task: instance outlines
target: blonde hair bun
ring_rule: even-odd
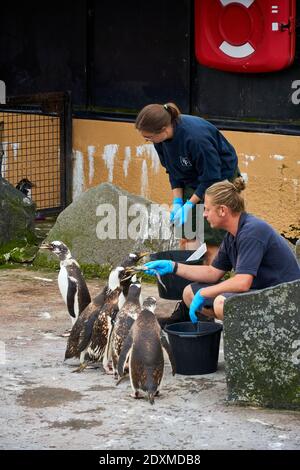
[[[238,193],[243,192],[241,191],[245,190],[246,186],[245,182],[242,176],[240,176],[236,178],[235,179],[232,183],[235,189]]]

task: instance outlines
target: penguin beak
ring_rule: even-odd
[[[121,282],[124,282],[131,279],[135,273],[133,271],[127,272],[127,270],[126,270],[125,275],[126,276],[121,279]]]
[[[139,266],[135,267],[129,267],[125,269],[125,274],[128,275],[132,276],[137,273],[140,273],[146,270],[148,268],[144,268],[143,266]]]
[[[124,272],[125,276],[131,275],[132,276],[135,272],[134,267],[129,267],[125,268]]]
[[[134,267],[127,267],[126,269],[125,267],[124,273],[125,277],[122,278],[122,282],[131,279],[137,272],[141,272]]]
[[[42,244],[40,247],[40,249],[47,249],[52,251],[53,250],[53,246],[51,244],[43,243]]]
[[[138,254],[138,260],[142,259],[142,258],[150,255],[150,252],[142,252]]]

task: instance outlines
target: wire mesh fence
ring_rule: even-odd
[[[59,212],[66,206],[67,192],[66,159],[71,148],[70,136],[66,130],[71,128],[71,122],[66,123],[66,116],[64,104],[57,101],[57,95],[53,96],[48,94],[43,100],[39,97],[40,103],[31,102],[23,104],[17,104],[16,99],[11,103],[0,107],[0,174],[13,185],[31,197],[35,203],[38,210],[43,213],[52,212]],[[27,101],[21,98],[17,101]],[[59,96],[60,101],[63,96]]]

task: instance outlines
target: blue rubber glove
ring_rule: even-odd
[[[189,315],[192,323],[197,323],[198,321],[198,319],[196,313],[197,310],[201,310],[202,307],[204,303],[205,299],[200,293],[200,289],[195,295],[191,303],[189,311]]]
[[[176,226],[180,226],[186,223],[188,218],[188,214],[195,204],[189,200],[180,208],[179,208],[175,215],[174,219],[174,223]]]
[[[173,205],[172,210],[170,214],[170,223],[173,223],[175,215],[179,209],[183,206],[183,199],[178,197],[175,197],[173,200]]]
[[[151,275],[155,275],[157,274],[162,275],[169,274],[173,272],[174,265],[172,261],[168,260],[159,260],[155,261],[149,262],[143,265],[148,269],[144,273]]]

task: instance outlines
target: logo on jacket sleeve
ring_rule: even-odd
[[[178,157],[180,158],[180,163],[182,167],[192,167],[192,164],[189,159],[190,158],[183,156]]]

